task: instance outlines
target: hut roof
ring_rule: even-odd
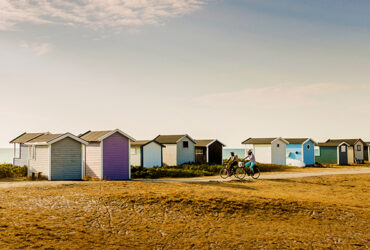
[[[244,144],[270,144],[275,140],[279,139],[283,141],[288,144],[289,142],[284,139],[280,137],[275,137],[273,138],[249,138],[241,143]]]
[[[16,138],[9,142],[12,143],[25,143],[42,135],[46,133],[24,133],[22,134]]]
[[[289,144],[302,144],[309,140],[310,140],[316,145],[318,144],[310,138],[283,138],[289,142]]]
[[[198,147],[206,147],[210,144],[217,141],[220,143],[224,146],[225,146],[224,144],[216,139],[196,139],[196,143],[195,146]]]
[[[90,143],[95,142],[100,142],[110,135],[115,133],[117,132],[121,134],[126,137],[132,141],[136,141],[135,139],[118,129],[114,129],[116,130],[98,131],[88,131],[78,136],[80,138]]]
[[[345,142],[351,146],[353,146],[359,141],[363,143],[364,145],[365,143],[360,139],[329,139],[325,142]]]
[[[55,139],[64,135],[65,134],[46,134],[42,135],[32,140],[28,141],[28,143],[46,143],[51,141]]]
[[[175,144],[184,137],[188,137],[192,142],[196,143],[197,142],[188,135],[186,134],[182,134],[180,135],[158,135],[154,140],[162,144]]]

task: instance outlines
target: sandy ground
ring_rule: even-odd
[[[370,174],[370,168],[348,168],[346,169],[322,169],[321,171],[299,172],[278,172],[262,173],[259,179],[264,180],[290,179],[295,178],[313,177],[317,176],[334,175],[342,175],[365,174]],[[134,181],[147,182],[155,182],[164,183],[168,182],[181,183],[191,183],[208,182],[212,182],[217,181],[217,182],[237,180],[234,177],[226,179],[223,179],[218,176],[214,176],[212,177],[183,178],[169,179],[141,180],[136,180]],[[53,181],[55,182],[47,181],[23,181],[21,182],[8,182],[0,183],[0,188],[22,187],[43,186],[55,186],[59,185],[80,183],[83,181]]]

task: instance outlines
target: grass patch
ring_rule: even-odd
[[[26,177],[27,175],[27,167],[22,167],[14,166],[11,164],[1,164],[0,167],[0,178],[11,178]]]

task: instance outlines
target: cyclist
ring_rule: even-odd
[[[233,168],[233,167],[238,165],[238,156],[234,154],[234,152],[229,153],[231,154],[230,158],[228,160],[228,171],[231,172],[231,171]]]
[[[248,155],[243,159],[247,161],[248,160],[249,160],[245,165],[245,167],[249,167],[253,175],[254,171],[254,169],[253,168],[255,164],[255,157],[251,149],[248,150]]]

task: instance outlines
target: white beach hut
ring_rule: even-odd
[[[286,146],[290,142],[280,137],[274,138],[249,138],[241,143],[246,146],[246,150],[251,149],[256,157],[256,161],[261,163],[272,164],[282,165],[286,165]]]

